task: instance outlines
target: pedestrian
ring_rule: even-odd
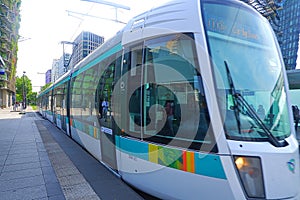
[[[264,105],[259,105],[258,109],[257,110],[257,114],[261,120],[264,120],[265,118],[265,110],[263,106]]]
[[[13,106],[13,111],[16,111],[17,109],[17,103],[15,102]]]
[[[101,106],[102,104],[102,118],[106,119],[105,120],[106,122],[107,118],[108,106],[109,106],[108,103],[109,102],[105,100],[107,99],[103,100]]]
[[[173,122],[174,118],[174,113],[173,109],[174,103],[170,101],[166,101],[165,106],[165,108],[167,116],[167,120],[168,126],[171,136],[174,136]]]
[[[297,132],[297,129],[299,121],[299,109],[297,105],[293,105],[292,108],[294,120],[295,125],[295,129]]]

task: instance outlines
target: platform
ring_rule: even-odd
[[[90,200],[96,199],[111,200],[123,199],[140,200],[148,198],[141,193],[139,193],[129,186],[78,145],[54,125],[40,116],[29,107],[22,113],[14,111],[11,109],[0,109],[0,200],[30,200],[34,199],[43,200],[63,200],[65,199]]]

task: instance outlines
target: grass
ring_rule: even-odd
[[[37,110],[37,106],[35,105],[31,105],[31,106],[33,110]]]

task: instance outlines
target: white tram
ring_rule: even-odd
[[[124,181],[139,189],[162,199],[299,199],[299,153],[287,91],[287,81],[280,51],[273,32],[267,20],[249,6],[239,1],[229,0],[175,0],[144,13],[132,19],[127,26],[76,66],[67,74],[39,95],[40,112],[80,144],[96,158],[122,177]]]

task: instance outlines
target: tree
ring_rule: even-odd
[[[41,91],[43,91],[47,89],[52,83],[47,83],[46,85],[42,86]]]
[[[32,92],[32,84],[30,79],[25,75],[21,77],[16,77],[16,101],[18,102],[22,102],[23,100],[23,88],[26,95],[27,103],[30,104],[35,104],[36,102],[36,98],[37,94],[36,92]]]

